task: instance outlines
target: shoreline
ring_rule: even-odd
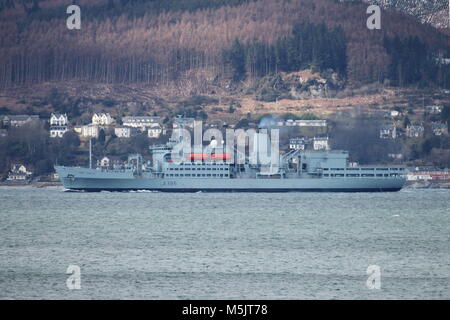
[[[26,183],[22,183],[0,182],[0,188],[63,188],[63,184],[60,182],[42,182]]]

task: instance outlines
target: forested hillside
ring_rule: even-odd
[[[431,26],[423,25],[412,17],[394,12],[383,12],[382,29],[373,31],[366,29],[367,5],[360,3],[343,3],[331,0],[209,0],[132,1],[112,0],[75,1],[82,9],[82,30],[67,30],[66,25],[66,7],[73,2],[61,0],[34,0],[12,1],[7,0],[0,3],[0,88],[6,88],[15,85],[38,83],[48,81],[83,80],[111,84],[134,83],[192,88],[199,94],[210,82],[227,88],[229,82],[257,78],[281,71],[296,71],[303,68],[332,69],[340,74],[350,86],[389,80],[395,85],[413,85],[450,87],[450,67],[437,62],[439,57],[450,57],[449,38]]]

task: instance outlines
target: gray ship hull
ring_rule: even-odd
[[[291,192],[392,192],[401,190],[405,182],[405,178],[400,176],[379,178],[373,177],[359,177],[301,178],[262,179],[238,178],[156,178],[143,176],[135,177],[130,171],[118,172],[102,172],[101,170],[69,167],[55,167],[58,174],[65,188],[72,190],[97,191],[117,191],[146,190],[168,192]]]

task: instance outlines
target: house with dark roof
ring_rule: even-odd
[[[432,130],[434,135],[438,136],[447,135],[448,133],[448,125],[444,123],[432,123]]]
[[[422,125],[408,125],[406,129],[406,136],[412,138],[414,138],[423,137],[424,133],[424,126]]]
[[[13,127],[19,127],[27,123],[40,120],[38,115],[6,115],[2,117],[2,119],[3,125]]]

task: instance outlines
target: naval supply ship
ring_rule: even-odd
[[[169,141],[166,145],[151,146],[152,161],[144,162],[141,155],[130,155],[125,165],[117,165],[112,168],[89,168],[55,166],[56,171],[66,189],[90,191],[115,191],[146,190],[168,192],[323,192],[392,192],[401,190],[405,183],[405,168],[400,166],[359,166],[349,165],[349,154],[345,151],[329,151],[293,150],[281,156],[275,170],[266,170],[263,166],[246,162],[238,163],[229,158],[235,156],[228,153],[189,153],[183,156],[183,161],[173,161],[171,157],[174,143]]]

